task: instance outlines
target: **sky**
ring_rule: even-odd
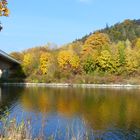
[[[59,46],[68,43],[72,42],[72,41],[98,29],[104,28],[107,24],[110,26],[116,23],[121,22],[126,19],[140,19],[140,11],[139,13],[140,0],[82,0],[8,0],[8,8],[10,9],[10,13],[9,17],[0,17],[0,20],[3,26],[3,29],[0,33],[0,49],[8,53],[15,51],[22,51],[28,48],[45,45],[49,42],[50,43],[54,43]]]

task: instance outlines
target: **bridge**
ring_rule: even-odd
[[[20,62],[13,58],[9,55],[3,51],[1,49],[0,51],[0,79],[3,78],[7,78],[11,76],[11,75],[15,73],[16,69],[20,64]]]

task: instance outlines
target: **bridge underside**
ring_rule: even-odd
[[[0,78],[4,78],[4,79],[8,78],[14,74],[16,70],[16,69],[18,66],[18,64],[11,61],[1,56],[0,57]]]

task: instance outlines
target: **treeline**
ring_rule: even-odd
[[[117,23],[115,24],[116,25],[110,26],[107,24],[105,28],[100,30],[96,31],[97,32],[108,34],[108,35],[112,42],[122,41],[126,41],[128,39],[131,41],[133,41],[138,38],[140,37],[140,19],[138,20],[130,20],[128,19],[121,23]],[[94,33],[89,33],[91,34],[87,35],[80,39],[75,40],[78,41],[80,41],[85,42],[88,37],[92,34]]]
[[[93,83],[122,82],[122,78],[128,79],[131,77],[140,75],[140,38],[135,38],[132,40],[127,39],[124,41],[119,40],[113,41],[109,34],[98,32],[92,34],[84,41],[76,41],[72,43],[68,44],[57,49],[51,49],[50,45],[39,47],[32,48],[22,52],[14,52],[10,55],[22,62],[22,68],[27,78],[25,79],[29,82],[53,82],[88,83]],[[19,70],[17,75],[23,74]],[[124,22],[129,22],[128,20]]]

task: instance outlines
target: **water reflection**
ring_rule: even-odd
[[[33,123],[32,123],[34,130],[34,135],[37,135],[43,121],[47,119],[47,124],[44,131],[47,135],[51,135],[51,133],[56,131],[57,128],[61,126],[63,133],[67,125],[71,125],[77,134],[76,130],[80,130],[85,131],[87,128],[90,132],[90,139],[103,139],[107,140],[118,139],[140,139],[140,91],[136,89],[131,90],[115,89],[94,89],[72,88],[51,88],[39,87],[41,88],[34,87],[26,88],[22,89],[18,88],[1,88],[0,93],[1,97],[0,101],[0,105],[8,106],[10,104],[16,104],[12,110],[11,109],[11,114],[16,112],[21,119],[21,111],[22,113],[22,118],[29,116],[33,118]],[[17,106],[20,111],[17,112]],[[63,134],[63,138],[65,137]]]
[[[122,127],[128,127],[128,128],[132,125],[136,124],[136,125],[140,126],[140,112],[139,108],[140,104],[140,98],[139,91],[135,90],[131,91],[132,90],[125,91],[121,90],[97,89],[77,89],[69,88],[71,89],[56,88],[50,89],[52,88],[45,89],[47,88],[28,88],[21,98],[21,102],[24,108],[25,109],[29,111],[36,111],[34,112],[49,113],[56,112],[63,115],[63,116],[70,117],[77,115],[82,117],[92,126],[94,126],[94,129],[103,129],[108,127],[108,124],[116,125]]]
[[[18,99],[19,98],[21,94],[20,93],[22,92],[23,88],[11,87],[0,86],[0,116],[2,116],[2,115],[6,110],[11,111],[12,111],[12,109],[15,105],[17,103]]]

